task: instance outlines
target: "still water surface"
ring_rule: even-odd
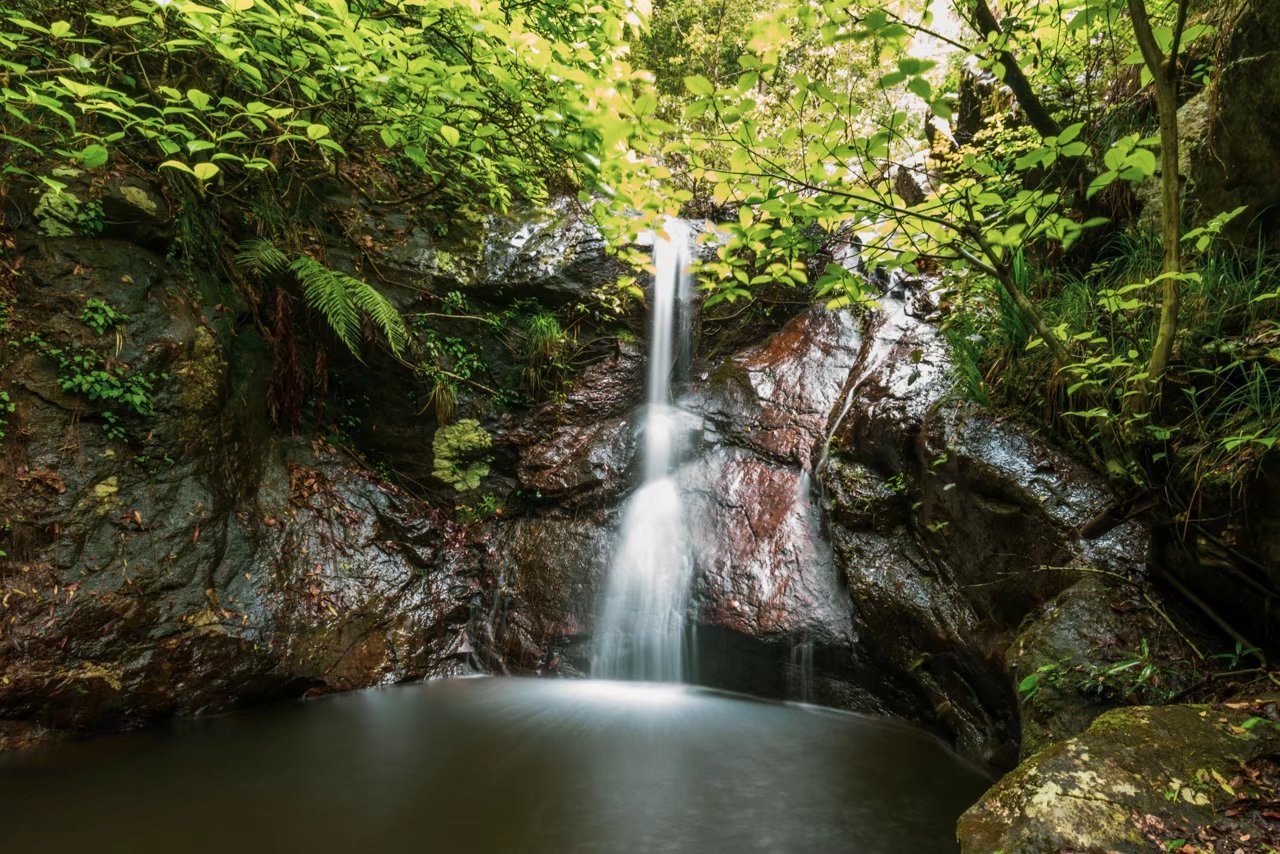
[[[929,854],[954,852],[954,820],[987,786],[987,780],[927,735],[893,722],[809,707],[771,703],[685,686],[606,682],[482,678],[444,681],[363,692],[190,722],[159,731],[107,737],[44,749],[0,754],[0,838],[10,852],[392,852],[674,852],[700,854],[751,852],[857,852],[861,854]]]

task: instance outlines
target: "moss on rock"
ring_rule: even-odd
[[[477,488],[482,478],[489,473],[489,460],[486,454],[492,444],[492,438],[475,419],[464,419],[452,424],[438,429],[433,440],[434,465],[433,472],[435,477],[461,492]]]
[[[1204,826],[1237,797],[1226,782],[1243,764],[1280,748],[1280,727],[1240,709],[1179,705],[1117,709],[1103,714],[1081,735],[1049,746],[1005,777],[959,819],[958,832],[963,854],[1055,854],[1062,851],[1139,853],[1167,842],[1151,829]]]

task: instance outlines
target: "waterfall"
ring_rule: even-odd
[[[691,333],[690,306],[692,298],[691,237],[686,224],[672,220],[665,227],[666,236],[654,235],[654,272],[648,364],[648,399],[641,423],[643,482],[625,506],[618,545],[609,568],[603,607],[597,630],[591,674],[597,677],[659,681],[682,681],[685,676],[685,625],[692,566],[681,496],[675,476],[686,417],[674,404],[672,392],[673,375],[688,369]]]

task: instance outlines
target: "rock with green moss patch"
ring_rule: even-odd
[[[1267,720],[1251,716],[1247,710],[1185,705],[1117,709],[1101,715],[1083,734],[1045,748],[1005,777],[961,818],[957,830],[963,854],[1056,854],[1063,851],[1136,853],[1156,850],[1193,829],[1207,825],[1242,794],[1229,783],[1245,764],[1280,749],[1280,727]]]
[[[475,419],[465,419],[438,429],[433,440],[434,467],[433,472],[435,477],[461,492],[477,488],[482,478],[489,473],[489,458],[487,452],[492,444],[492,438]]]
[[[1195,654],[1184,639],[1174,632],[1154,608],[1161,606],[1157,592],[1093,572],[1087,572],[1082,579],[1049,602],[1028,622],[1006,654],[1006,664],[1018,687],[1019,715],[1022,726],[1022,755],[1025,759],[1048,745],[1083,732],[1097,716],[1110,709],[1140,703],[1160,703],[1188,687],[1197,677],[1191,662]]]
[[[73,236],[76,232],[73,226],[79,206],[78,200],[72,195],[62,190],[50,188],[40,196],[34,210],[40,231],[48,237],[64,237]]]

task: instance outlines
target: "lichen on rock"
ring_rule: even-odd
[[[1101,715],[1085,733],[1045,748],[997,783],[959,822],[958,832],[963,854],[1056,854],[1063,851],[1100,851],[1134,854],[1158,849],[1182,833],[1209,823],[1241,794],[1227,782],[1247,763],[1280,748],[1280,726],[1235,707],[1174,705],[1117,709]]]

